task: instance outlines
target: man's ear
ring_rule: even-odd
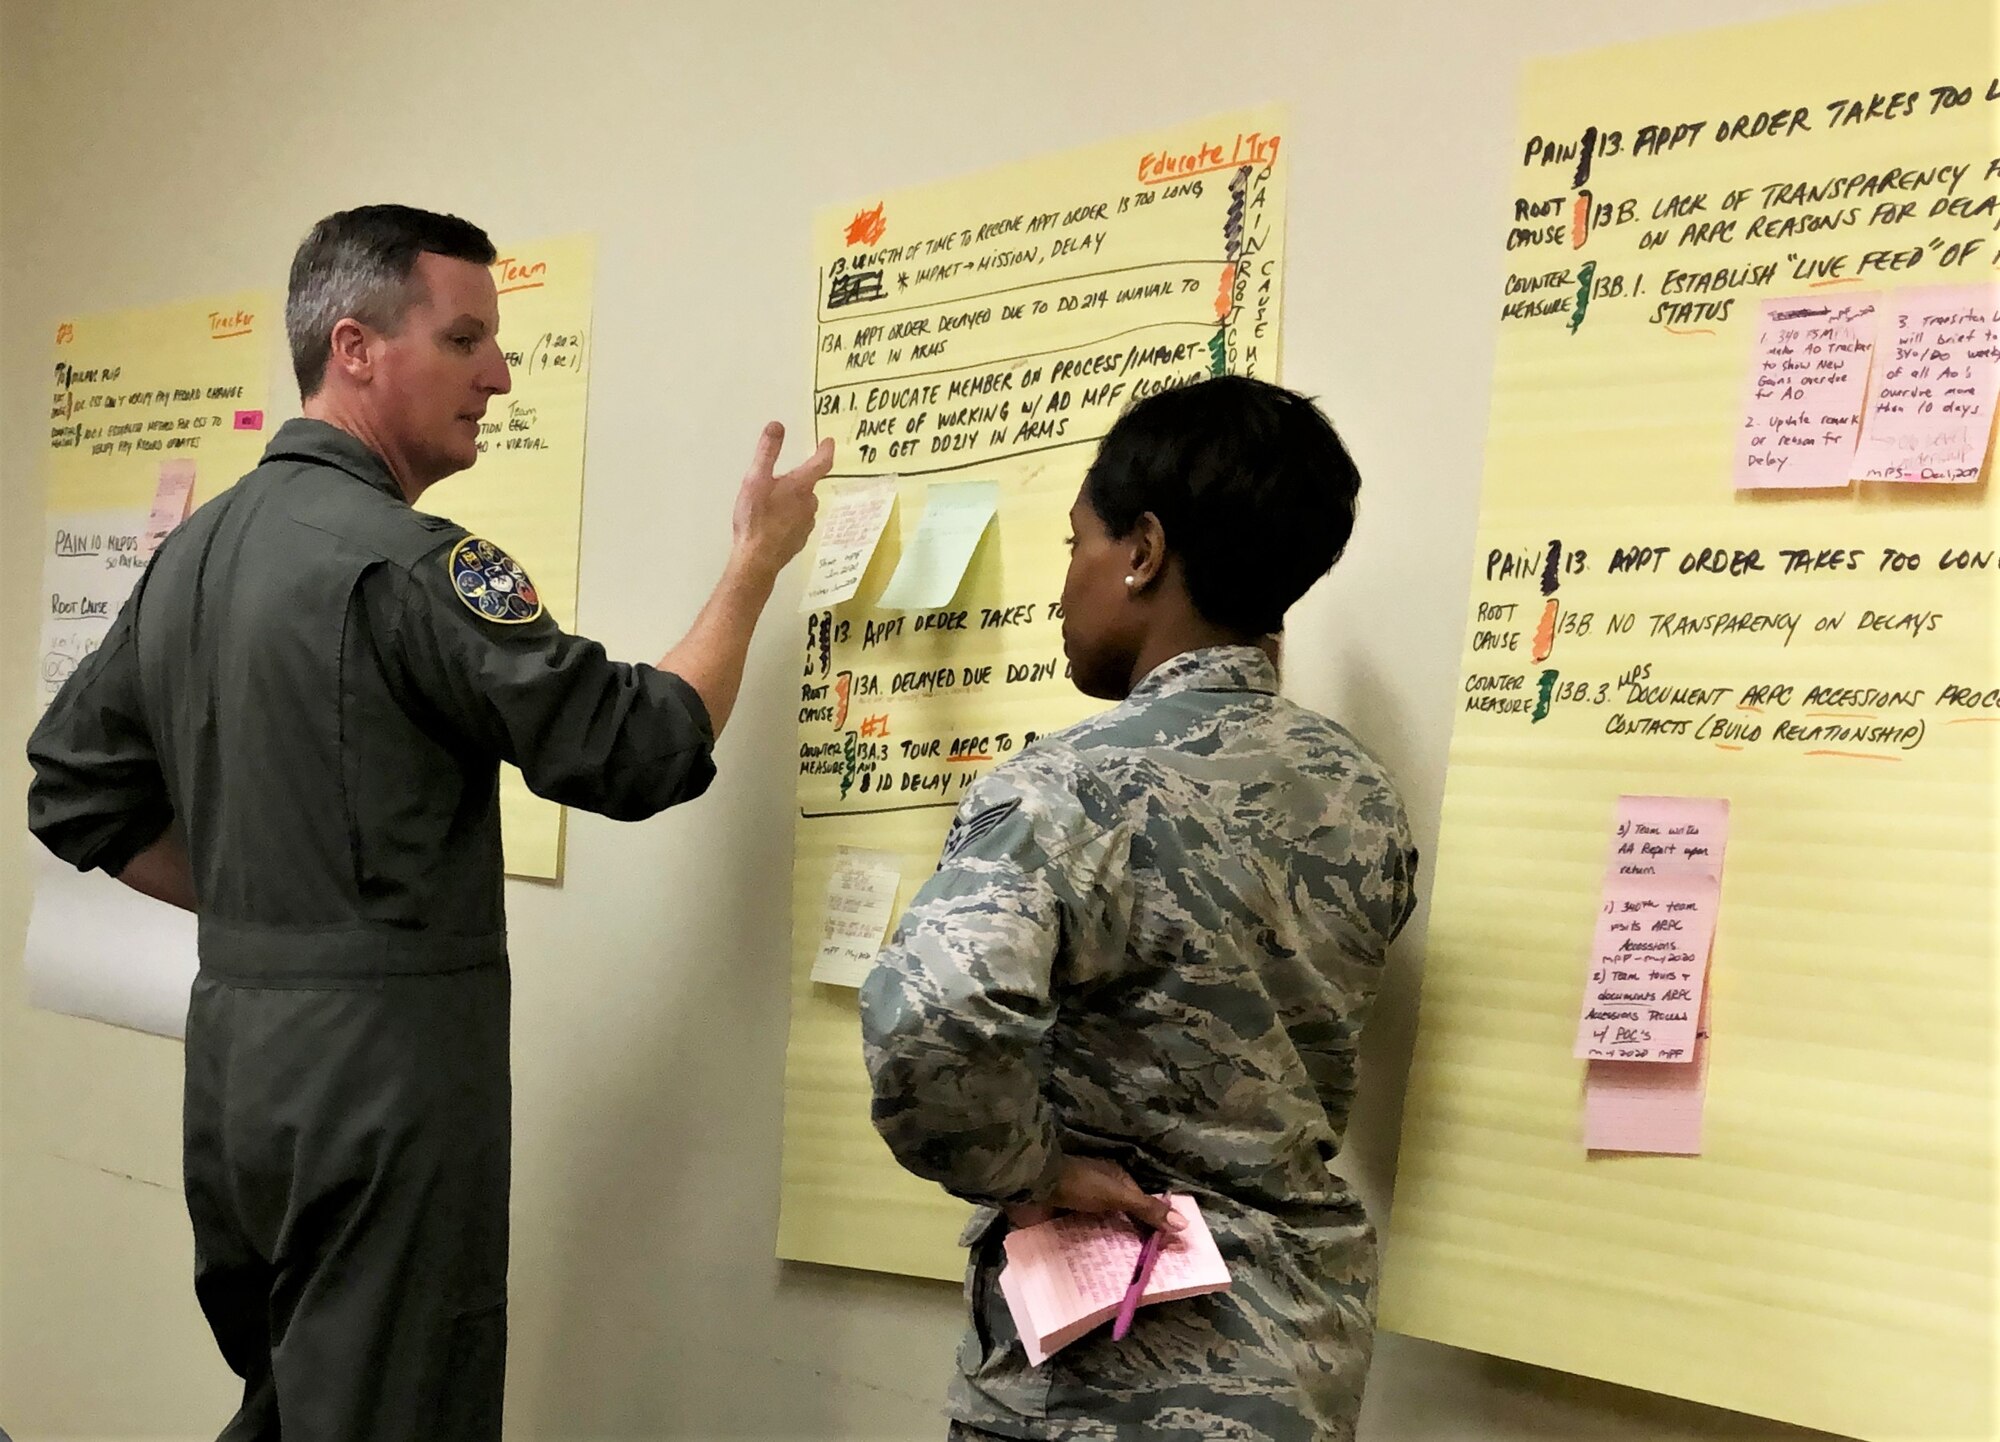
[[[371,331],[352,317],[344,317],[335,324],[330,337],[329,370],[338,369],[350,382],[364,385],[371,378],[375,359]]]

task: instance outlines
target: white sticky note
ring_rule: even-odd
[[[813,982],[858,988],[867,977],[880,950],[895,907],[902,878],[895,854],[855,847],[841,846],[826,894],[819,949],[810,976]]]
[[[974,552],[998,508],[998,484],[993,481],[970,481],[930,485],[923,514],[914,537],[906,544],[899,565],[877,604],[886,609],[925,610],[945,606],[955,596]]]
[[[799,609],[808,612],[837,605],[853,597],[860,584],[896,502],[898,490],[895,476],[875,477],[841,489],[832,499],[820,521],[818,546]]]

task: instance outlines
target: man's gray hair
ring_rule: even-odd
[[[341,319],[350,317],[380,332],[394,333],[407,309],[423,295],[413,278],[418,255],[429,252],[490,266],[497,254],[485,231],[457,217],[394,204],[363,206],[329,215],[314,226],[296,253],[291,267],[286,308],[286,326],[294,370],[303,400],[320,390],[329,358],[332,330]]]

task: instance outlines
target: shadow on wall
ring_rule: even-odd
[[[1833,1434],[1401,1336],[1380,1334],[1357,1435],[1369,1442],[1510,1442],[1514,1439],[1572,1439],[1576,1442],[1648,1442],[1668,1436],[1688,1442],[1840,1442]]]
[[[1407,1079],[1415,1042],[1424,943],[1436,845],[1435,820],[1441,800],[1419,747],[1410,716],[1395,688],[1377,668],[1369,652],[1357,644],[1347,654],[1339,684],[1340,705],[1335,717],[1358,737],[1396,781],[1412,823],[1420,853],[1417,909],[1391,952],[1360,1046],[1356,1100],[1337,1169],[1359,1189],[1379,1232],[1386,1233]]]

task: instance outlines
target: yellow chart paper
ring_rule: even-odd
[[[521,562],[551,615],[567,629],[575,626],[593,283],[593,242],[581,234],[503,250],[493,269],[500,305],[500,340],[512,374],[512,392],[493,400],[481,425],[480,458],[474,467],[427,494],[425,508],[444,514],[473,533],[495,542]],[[517,770],[506,767],[500,784],[505,868],[510,875],[554,881],[562,877],[565,809],[532,795]]]
[[[803,618],[792,1026],[788,1049],[780,1256],[937,1277],[957,1277],[964,1261],[954,1242],[965,1206],[898,1170],[871,1127],[854,992],[809,981],[837,848],[856,845],[899,856],[907,890],[932,871],[954,807],[975,778],[1034,739],[1095,709],[1067,681],[1059,631],[1066,519],[1096,442],[1129,401],[1175,383],[1229,371],[1276,378],[1286,170],[1281,112],[1260,109],[826,210],[815,219],[817,432],[838,442],[836,477],[899,476],[902,499],[853,600]],[[932,496],[957,499],[948,482],[993,483],[999,504],[951,601],[931,610],[891,611],[877,605]]]
[[[1733,476],[1764,300],[1807,314],[1909,289],[2000,282],[2000,64],[1991,0],[1929,0],[1826,13],[1539,63],[1527,72],[1508,212],[1492,228],[1506,271],[1479,535],[1424,982],[1385,1269],[1382,1324],[1405,1333],[1866,1438],[1992,1435],[1996,744],[2000,731],[1991,449],[1978,485],[1862,484],[1805,490],[1736,490]],[[1583,1062],[1571,1056],[1609,827],[1621,793],[1727,798],[1731,831],[1710,975],[1710,1065],[1699,1157],[1589,1156],[1581,1144]],[[1875,340],[1871,396],[1896,347],[1885,331]]]
[[[60,323],[55,338],[46,506],[50,514],[150,509],[161,462],[182,459],[194,462],[198,474],[192,503],[199,505],[254,467],[268,438],[266,395],[271,346],[283,342],[282,310],[272,296],[246,293],[78,318]]]
[[[192,504],[207,500],[254,467],[271,431],[266,396],[272,348],[283,336],[281,311],[271,296],[247,293],[61,321],[54,335],[46,460],[48,489],[37,660],[37,695],[44,704],[103,638],[145,567],[145,535],[163,475],[181,478],[193,467]],[[84,876],[51,857],[40,857],[25,961],[33,1004],[165,1035],[180,1036],[196,958],[192,920],[144,901],[97,875]]]

